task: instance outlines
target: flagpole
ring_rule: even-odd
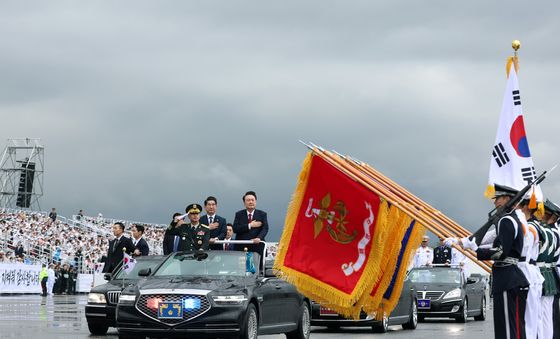
[[[397,194],[400,194],[403,200],[409,200],[408,202],[420,205],[431,217],[450,227],[456,234],[464,237],[470,235],[470,233],[436,209],[409,192],[405,189],[376,170],[367,164],[362,163],[358,164],[347,161],[353,166],[362,171],[365,171],[367,175],[372,175],[374,180],[379,180],[385,185],[395,190]]]
[[[317,147],[313,144],[313,152],[335,167],[342,171],[353,179],[366,187],[376,194],[379,195],[388,200],[414,219],[418,220],[427,229],[438,236],[445,237],[455,236],[442,226],[434,224],[434,220],[429,220],[426,215],[419,211],[416,207],[405,201],[387,188],[379,187],[361,172],[351,167],[340,160],[337,159],[326,150],[318,151]],[[479,261],[475,256],[459,247],[454,245],[455,248],[477,264],[486,271],[490,273],[491,269],[487,263]]]
[[[457,236],[445,228],[446,225],[438,225],[433,223],[437,220],[432,220],[423,223],[430,226],[425,226],[429,230],[434,233],[438,236],[451,237]],[[458,246],[453,246],[458,250],[474,261],[482,268],[489,272],[491,271],[491,263],[486,261],[477,261],[475,252],[468,252],[460,247]],[[325,156],[339,163],[342,161],[335,158],[335,157],[322,149],[321,150],[321,154],[318,154],[316,150],[315,153],[322,157]],[[388,189],[392,186],[390,181],[385,183],[385,188],[389,190],[388,192],[392,194],[396,194]],[[365,181],[372,185],[379,185],[374,181],[372,182],[362,177]],[[339,157],[344,159],[347,157],[341,156],[339,152],[334,151]],[[403,203],[412,204],[408,201],[403,201]],[[420,212],[422,212],[422,209],[415,206]],[[471,235],[468,232],[465,236]],[[406,191],[405,188],[401,190]],[[423,204],[428,205],[422,201]],[[437,231],[433,230],[437,228]],[[420,199],[416,198],[417,199],[421,201]]]
[[[121,268],[121,270],[124,270],[124,255],[126,252],[126,247],[123,247],[122,252],[123,250],[123,258]],[[124,291],[124,279],[125,281],[124,277],[124,273],[123,272],[122,279],[122,288]]]

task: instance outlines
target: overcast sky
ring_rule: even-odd
[[[220,203],[218,212],[232,222],[235,211],[242,208],[241,196],[249,189],[258,193],[258,207],[268,212],[271,229],[268,240],[279,240],[286,211],[306,150],[297,139],[307,140],[367,162],[471,231],[481,226],[492,203],[483,197],[506,79],[505,60],[512,53],[511,40],[521,39],[519,78],[528,140],[538,173],[560,161],[558,130],[560,120],[554,101],[558,97],[560,5],[548,1],[554,8],[514,0],[506,3],[431,1],[399,2],[349,1],[133,1],[64,1],[16,1],[0,3],[0,148],[5,147],[7,138],[40,138],[45,148],[45,193],[40,205],[44,211],[54,207],[67,217],[82,209],[88,214],[168,224],[172,212],[182,212],[186,205],[214,194]],[[560,202],[560,171],[556,171],[543,184],[544,195]]]

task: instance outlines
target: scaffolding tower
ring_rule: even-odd
[[[0,207],[6,208],[40,210],[39,200],[43,195],[44,153],[44,148],[40,143],[40,139],[27,138],[23,139],[8,139],[6,148],[5,148],[0,161]]]

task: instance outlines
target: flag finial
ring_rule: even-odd
[[[515,56],[517,56],[517,52],[521,46],[521,42],[518,40],[513,40],[512,45],[512,47],[515,52]]]
[[[508,79],[511,65],[513,63],[516,73],[519,71],[518,52],[518,51],[521,46],[521,42],[518,40],[513,40],[512,43],[512,47],[514,51],[514,55],[513,57],[509,57],[506,66],[506,72]]]

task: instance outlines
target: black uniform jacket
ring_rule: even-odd
[[[446,246],[439,246],[434,249],[433,254],[434,258],[433,260],[433,264],[443,264],[450,263],[452,257],[451,252],[451,248],[450,248]]]
[[[194,227],[190,224],[184,224],[177,228],[173,229],[171,233],[174,235],[179,235],[180,237],[179,246],[178,250],[181,251],[209,250],[210,231],[207,225],[200,224]]]
[[[523,247],[523,238],[524,236],[521,224],[514,212],[503,217],[497,222],[496,229],[497,236],[493,243],[492,248],[478,248],[476,252],[478,260],[494,260],[495,262],[492,268],[493,279],[492,288],[493,295],[499,294],[507,290],[526,287],[530,285],[523,273],[516,264],[511,264],[499,262],[507,258],[511,258],[520,259]]]

